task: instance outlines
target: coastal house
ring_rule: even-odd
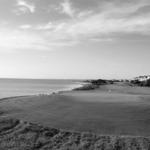
[[[150,75],[143,75],[145,76],[140,76],[133,79],[140,81],[145,81],[149,79],[150,79]]]

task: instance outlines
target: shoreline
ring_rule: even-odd
[[[88,90],[83,89],[88,85],[86,84],[82,84],[83,91],[82,88],[80,91],[75,89],[63,91],[59,91],[48,95],[44,94],[36,95],[28,95],[4,98],[0,100],[1,104],[2,110],[6,110],[6,112],[13,112],[17,111],[16,114],[12,115],[11,114],[8,116],[12,116],[16,115],[20,117],[20,114],[21,113],[22,117],[28,120],[28,116],[31,112],[31,116],[33,115],[33,117],[29,118],[29,120],[38,121],[42,123],[43,118],[41,118],[42,116],[38,119],[36,110],[37,108],[38,114],[42,113],[43,117],[46,118],[48,117],[45,117],[50,115],[48,114],[52,114],[51,118],[52,120],[54,119],[59,128],[59,121],[57,121],[57,117],[58,118],[62,116],[63,117],[63,112],[70,110],[66,117],[69,116],[74,118],[69,118],[76,124],[76,122],[71,119],[78,119],[78,115],[80,116],[80,112],[83,115],[84,106],[86,110],[86,104],[89,110],[90,108],[94,114],[90,114],[93,116],[91,119],[94,119],[96,114],[96,117],[103,117],[103,111],[105,111],[104,107],[108,106],[103,104],[107,103],[105,104],[111,105],[111,108],[116,108],[116,110],[122,108],[122,104],[121,106],[120,103],[124,102],[119,100],[117,102],[116,97],[117,99],[116,94],[112,91],[108,89],[104,90],[102,85],[99,91],[98,88],[93,90],[93,89]],[[55,127],[55,123],[51,125],[51,122],[45,120],[44,126],[50,125]],[[33,108],[33,114],[32,113],[32,108],[30,113],[26,112],[26,109],[30,108],[30,104]],[[124,93],[121,93],[118,95],[120,100],[120,96],[124,96],[122,98],[126,100]],[[127,132],[126,134],[121,134],[124,135],[134,135],[135,131],[130,134],[127,134],[131,132]],[[87,112],[86,114],[85,112],[83,119],[88,118]],[[131,101],[131,107],[133,104],[138,102],[134,101],[135,100]],[[76,117],[71,114],[75,111],[75,114],[78,114]],[[82,130],[82,128],[78,130],[78,127],[74,129],[72,129],[78,131]],[[126,102],[124,107],[123,105],[123,109],[125,109],[127,104]],[[105,94],[107,99],[109,100],[105,102]],[[102,99],[99,103],[99,95]],[[120,135],[120,133],[116,131],[116,135]],[[89,126],[86,130],[90,130],[90,123]],[[55,120],[55,116],[53,118],[53,114],[57,115]],[[24,112],[19,113],[18,110],[20,110]],[[134,98],[132,94],[128,97],[130,98],[130,96]],[[102,125],[102,129],[106,127]],[[105,87],[110,86],[112,85],[106,85],[108,86],[103,86]],[[95,111],[100,112],[98,113],[94,113]],[[117,114],[113,110],[112,114],[114,113]],[[79,120],[84,123],[84,120]],[[65,128],[68,130],[65,125],[63,128]],[[97,132],[97,130],[96,130],[92,131],[93,132]],[[75,108],[73,110],[69,109],[71,108]],[[109,129],[109,124],[106,124],[108,127]],[[99,127],[96,125],[95,129]],[[94,109],[92,108],[93,106],[91,105],[94,105]],[[62,110],[62,114],[58,114],[61,112]],[[78,110],[79,108],[79,112],[76,112]],[[126,114],[127,116],[131,114]],[[63,118],[60,118],[62,120],[63,122]],[[107,111],[106,110],[106,115],[107,115]],[[60,123],[60,128],[61,128],[61,124]],[[142,135],[140,134],[135,134],[138,135]],[[64,104],[64,108],[62,107]],[[82,109],[80,110],[80,106]],[[35,116],[35,119],[31,119],[34,118]],[[105,136],[107,133],[106,131]],[[73,99],[76,98],[78,99]],[[77,104],[77,109],[76,107]]]
[[[139,149],[143,150],[142,147],[146,149],[150,148],[150,135],[145,133],[145,131],[136,133],[133,128],[129,128],[128,132],[119,132],[111,132],[111,130],[105,133],[105,130],[101,133],[103,129],[111,129],[111,122],[104,122],[106,120],[101,120],[102,122],[95,122],[104,115],[108,120],[107,113],[112,120],[117,118],[111,118],[116,112],[121,111],[116,115],[123,119],[129,116],[132,118],[128,112],[133,111],[133,107],[137,113],[140,110],[145,112],[139,113],[144,115],[149,112],[144,110],[149,110],[149,106],[143,105],[137,101],[133,102],[130,107],[129,103],[125,104],[122,100],[123,105],[118,101],[117,103],[111,100],[117,98],[110,96],[115,96],[115,93],[108,92],[110,88],[118,90],[122,90],[119,85],[111,84],[104,86],[99,85],[97,88],[101,86],[100,91],[94,89],[85,91],[84,89],[90,83],[85,83],[87,84],[82,84],[81,91],[74,89],[70,90],[60,91],[46,95],[47,94],[39,95],[32,95],[13,97],[9,97],[0,99],[1,104],[2,112],[4,109],[4,113],[5,114],[1,113],[0,122],[0,142],[5,142],[3,135],[12,136],[12,143],[15,138],[21,143],[22,138],[17,137],[24,137],[23,145],[27,146],[25,142],[29,140],[31,141],[29,145],[33,148],[35,146],[39,146],[39,150],[44,150],[47,145],[51,145],[51,149],[55,149],[56,147],[73,150],[78,150],[82,148],[86,150],[92,150],[96,149],[98,144],[102,149],[110,148],[117,150],[117,147],[121,149],[125,149],[129,147],[132,149]],[[78,130],[78,128],[71,128],[80,125],[81,122],[81,127],[86,128],[84,125],[87,125],[90,129],[94,124],[99,123],[94,127],[95,131],[91,130],[83,131],[85,130]],[[120,93],[119,96],[124,95],[124,89],[129,88],[130,92],[137,89],[144,90],[143,88],[137,87],[127,87],[121,85],[123,89],[123,93]],[[99,101],[99,96],[103,99],[108,98],[112,99],[106,103],[103,101]],[[130,124],[138,129],[140,127],[144,129],[142,125],[134,124]],[[120,124],[116,125],[116,129],[121,131]],[[134,98],[134,94],[129,93],[130,96]],[[126,116],[122,117],[122,112],[124,112]],[[66,123],[71,123],[69,128],[65,128],[69,125]],[[150,130],[145,127],[148,134]],[[18,145],[18,150],[23,148]],[[138,103],[134,106],[131,106],[135,103]],[[32,140],[33,137],[38,140]],[[3,148],[0,143],[0,148],[3,149]],[[87,118],[92,114],[91,118]],[[68,146],[68,142],[72,144]],[[53,143],[57,143],[55,147]],[[145,119],[141,116],[142,117],[138,119]],[[90,102],[91,99],[93,103]],[[143,123],[141,121],[138,123]],[[101,130],[96,130],[99,128]],[[91,119],[91,122],[88,120]],[[76,143],[77,138],[78,142]],[[107,124],[107,128],[105,128]]]
[[[60,90],[56,90],[49,93],[40,93],[28,95],[29,94],[25,95],[12,96],[8,96],[7,98],[7,96],[0,98],[0,102],[6,100],[17,98],[24,97],[40,96],[49,96],[53,94],[58,94],[64,92],[65,92],[69,91],[67,92],[75,90],[76,88],[80,88],[84,87],[84,81],[81,81],[81,83],[80,81],[78,85],[74,84],[75,85],[69,88],[65,88],[61,90],[60,88]]]

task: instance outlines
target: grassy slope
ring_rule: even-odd
[[[22,119],[30,122],[39,123],[45,126],[47,126],[69,130],[78,131],[88,131],[97,133],[101,134],[116,135],[137,135],[150,136],[150,118],[149,120],[150,112],[150,88],[135,87],[131,87],[127,85],[123,84],[123,85],[118,84],[116,85],[107,85],[103,86],[99,89],[91,91],[80,91],[66,92],[49,96],[29,97],[23,97],[6,100],[1,102],[0,108],[4,113],[5,116],[13,117]]]
[[[85,133],[69,132],[52,128],[43,128],[42,126],[21,121],[17,120],[7,119],[1,119],[0,122],[0,149],[5,150],[148,150],[150,147],[150,138],[138,137],[118,136],[105,136],[97,135],[89,133]]]

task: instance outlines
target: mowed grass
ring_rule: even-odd
[[[136,135],[149,136],[150,134],[150,89],[141,87],[133,87],[123,84],[117,84],[111,85],[101,86],[100,89],[88,91],[79,91],[65,92],[48,96],[23,97],[6,100],[1,102],[0,106],[1,110],[5,112],[3,115],[18,118],[32,122],[43,124],[41,125],[57,128],[74,131],[81,131],[94,132],[99,134],[116,135]]]

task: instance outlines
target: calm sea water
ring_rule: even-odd
[[[50,93],[55,92],[63,90],[70,90],[76,87],[81,86],[80,82],[76,80],[57,80],[39,79],[0,79],[0,98],[10,97],[15,96],[32,95],[43,94],[52,94]]]

